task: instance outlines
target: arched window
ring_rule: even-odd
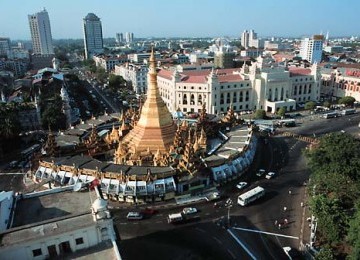
[[[274,101],[278,101],[278,90],[279,89],[275,88],[275,96]]]
[[[202,96],[200,93],[198,96],[198,105],[202,105]]]
[[[245,101],[249,101],[249,91],[246,91],[246,94]]]
[[[267,100],[270,101],[271,101],[272,91],[272,89],[269,89],[268,96]]]
[[[231,103],[230,94],[230,93],[227,93],[227,102],[226,100],[227,104],[229,104]]]
[[[239,94],[239,102],[243,102],[243,92],[242,90]]]
[[[190,99],[190,105],[194,105],[195,103],[195,101],[194,94],[191,94]]]
[[[223,93],[221,93],[220,98],[220,104],[224,104],[224,97]]]
[[[233,101],[231,102],[236,103],[237,101],[237,92],[233,92]]]
[[[281,88],[281,95],[280,99],[283,100],[284,98],[284,88]]]
[[[296,95],[297,93],[297,86],[295,84],[294,89],[294,93],[292,94]]]
[[[183,96],[183,104],[186,105],[187,105],[188,101],[187,103],[187,96],[185,93]]]

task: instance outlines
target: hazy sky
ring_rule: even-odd
[[[117,32],[133,32],[135,37],[174,37],[239,36],[244,29],[254,29],[261,36],[300,36],[330,31],[330,36],[360,35],[360,0],[216,0],[94,0],[0,0],[0,37],[9,37],[13,40],[18,39],[30,39],[30,33],[27,15],[36,13],[45,7],[49,14],[53,38],[82,38],[82,19],[91,11],[101,18],[104,37],[114,37]]]

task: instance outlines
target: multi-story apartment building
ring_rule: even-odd
[[[324,96],[329,97],[334,97],[338,98],[346,96],[350,96],[354,97],[358,101],[360,101],[360,70],[356,69],[346,68],[328,69],[322,68],[322,77],[321,92]]]
[[[127,56],[123,55],[124,56],[113,56],[99,55],[95,55],[94,54],[93,59],[95,62],[96,66],[99,66],[105,69],[106,72],[110,72],[114,70],[116,65],[121,64],[122,64],[128,61]]]
[[[126,44],[127,43],[132,43],[134,39],[134,34],[130,32],[126,32],[125,35]]]
[[[32,39],[33,51],[34,54],[54,54],[54,50],[53,47],[51,30],[49,17],[47,12],[44,8],[44,10],[32,15],[28,15],[28,17]]]
[[[260,109],[264,109],[268,112],[274,113],[283,106],[289,111],[296,109],[296,102],[304,102],[310,100],[318,100],[320,97],[320,72],[317,65],[307,69],[295,67],[286,68],[269,65],[261,56],[256,63],[253,63],[251,67],[212,70],[186,71],[160,69],[158,76],[158,84],[160,93],[171,112],[174,112],[179,109],[184,112],[200,112],[205,101],[207,112],[216,114],[226,112],[230,106],[236,111]]]
[[[116,43],[119,44],[123,42],[124,41],[123,37],[123,33],[116,33]]]
[[[100,19],[93,13],[88,13],[86,17],[83,20],[84,45],[85,47],[85,58],[87,59],[91,58],[94,54],[98,54],[103,52],[103,44],[102,25]]]
[[[144,60],[148,60],[150,56],[150,53],[136,53],[134,54],[129,54],[128,57],[130,61],[130,62],[137,63],[144,63]],[[159,60],[161,56],[160,57],[160,53],[155,53],[155,57],[158,61]]]
[[[314,35],[313,37],[309,38],[304,38],[301,42],[301,44],[300,55],[302,59],[307,60],[311,63],[320,63],[322,59],[322,48],[324,39],[324,35]]]
[[[146,93],[147,89],[147,79],[148,67],[147,65],[143,65],[130,63],[126,63],[124,64],[115,66],[115,75],[117,75],[121,76],[128,82],[130,82],[132,86],[134,91],[138,94],[142,93]]]
[[[11,58],[12,55],[11,54],[10,39],[8,38],[0,37],[0,56],[4,56],[8,58]]]

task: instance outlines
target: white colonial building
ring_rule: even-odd
[[[183,112],[200,112],[205,101],[207,112],[216,114],[226,112],[231,105],[235,111],[263,109],[269,112],[274,113],[283,106],[288,111],[296,109],[296,102],[305,102],[311,100],[315,101],[320,99],[320,72],[316,64],[310,68],[288,67],[280,67],[275,65],[272,61],[267,58],[259,57],[257,62],[252,64],[250,67],[210,70],[182,70],[181,72],[177,69],[161,69],[158,74],[158,84],[160,93],[171,112],[175,112],[179,109]]]
[[[148,66],[146,65],[139,65],[131,63],[124,63],[126,64],[116,65],[115,68],[115,75],[118,75],[123,77],[127,82],[131,82],[134,91],[139,94],[142,93],[146,93],[147,87],[147,78]]]
[[[128,61],[127,58],[127,56],[116,56],[98,55],[94,55],[93,58],[97,67],[99,66],[100,67],[104,68],[106,72],[110,72],[114,70],[116,65],[121,64],[122,64]]]

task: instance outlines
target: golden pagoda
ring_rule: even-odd
[[[157,82],[156,62],[153,49],[149,60],[150,65],[148,75],[148,88],[146,100],[142,107],[140,117],[133,129],[124,137],[123,144],[126,144],[130,153],[145,151],[149,150],[154,154],[159,150],[160,153],[167,153],[171,145],[173,145],[175,134],[177,128],[169,111],[161,97],[158,89]]]

